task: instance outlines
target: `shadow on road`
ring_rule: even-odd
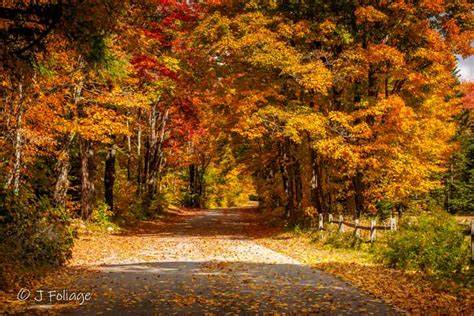
[[[262,230],[262,227],[256,219],[260,214],[259,208],[253,207],[240,207],[238,208],[198,209],[188,210],[177,210],[172,216],[168,218],[166,225],[158,221],[144,221],[132,229],[125,231],[118,236],[127,236],[148,237],[153,236],[162,237],[166,236],[183,237],[225,237],[233,239],[246,239],[251,238],[254,232],[258,231],[260,237],[272,235],[272,230]]]

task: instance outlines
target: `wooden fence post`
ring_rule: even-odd
[[[391,217],[390,220],[390,230],[392,230],[392,231],[397,229],[396,224],[396,219],[395,217]]]
[[[358,238],[360,238],[360,232],[359,223],[359,219],[356,219],[355,222],[355,236]]]
[[[343,217],[341,214],[339,217],[339,232],[344,232]]]
[[[370,233],[370,241],[373,242],[376,240],[376,227],[375,229],[376,224],[376,220],[374,219],[371,220]]]
[[[323,230],[324,229],[323,220],[323,214],[319,214],[319,230]]]

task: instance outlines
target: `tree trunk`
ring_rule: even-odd
[[[211,160],[207,155],[200,156],[200,162],[189,165],[189,190],[190,198],[188,202],[188,207],[198,208],[203,207],[203,198],[205,191],[205,183],[204,179],[205,173],[209,164]]]
[[[302,205],[303,199],[303,189],[301,175],[301,166],[300,162],[297,157],[293,156],[293,170],[295,182],[295,212],[294,216],[296,221],[300,219],[303,213],[303,209]]]
[[[280,171],[282,178],[283,191],[285,194],[285,217],[287,218],[289,217],[291,213],[291,209],[290,204],[291,203],[290,196],[290,184],[287,165],[287,157],[286,148],[284,143],[283,143],[279,145],[279,165]]]
[[[356,175],[352,180],[354,188],[355,200],[355,217],[356,219],[360,218],[360,217],[364,210],[364,195],[363,197],[364,190],[364,186],[362,180],[363,175],[361,171],[359,170],[358,170]]]
[[[195,200],[194,202],[195,196],[194,198],[195,190],[195,166],[196,165],[192,164],[190,165],[189,166],[189,191],[190,197],[188,203],[190,204],[187,206],[192,207],[196,206],[195,205]]]
[[[60,207],[65,207],[65,203],[66,199],[67,191],[69,187],[69,183],[68,179],[69,173],[71,167],[69,151],[75,136],[75,132],[71,134],[66,136],[63,147],[59,156],[57,168],[58,176],[55,186],[53,197],[54,205]],[[80,82],[75,89],[73,101],[76,106],[79,102],[82,91],[83,84],[84,83]]]
[[[137,193],[138,197],[141,197],[142,193],[142,167],[141,148],[141,136],[142,132],[140,127],[137,136]]]
[[[132,178],[131,173],[131,165],[132,151],[131,140],[131,136],[129,133],[126,137],[127,141],[127,181],[129,181],[130,182]],[[130,128],[128,120],[127,123],[127,129],[130,133]]]
[[[319,170],[318,157],[316,152],[314,149],[310,149],[311,159],[311,167],[312,173],[311,184],[310,197],[312,206],[320,213],[322,213],[323,209],[320,197],[320,191],[321,181],[319,178],[319,173],[318,168]]]
[[[148,183],[149,173],[150,149],[150,140],[148,135],[145,139],[145,147],[143,176],[141,184],[140,184],[142,188],[142,192],[146,195],[147,191],[146,184]]]
[[[19,93],[18,106],[16,118],[16,125],[14,143],[14,163],[9,176],[5,185],[5,188],[9,188],[12,187],[14,193],[16,196],[19,192],[21,172],[21,161],[23,145],[22,130],[22,124],[24,108],[24,103],[23,86],[20,82],[18,88]]]
[[[71,166],[69,152],[72,142],[74,138],[74,133],[68,137],[64,144],[63,148],[59,156],[57,168],[58,175],[53,196],[54,205],[58,207],[65,207],[66,197],[69,186],[69,182],[68,177]]]
[[[83,219],[89,219],[91,215],[94,205],[95,194],[94,177],[95,171],[94,154],[93,143],[80,137],[80,142],[81,164],[81,215]]]
[[[65,207],[67,191],[69,186],[68,175],[71,167],[69,157],[70,156],[66,153],[65,149],[60,156],[68,155],[62,158],[58,163],[58,177],[55,186],[53,197],[54,205],[58,207]]]
[[[294,220],[295,206],[295,191],[296,187],[295,185],[294,160],[290,148],[290,141],[286,138],[284,145],[284,156],[288,162],[288,166],[286,167],[288,178],[288,197],[287,212],[286,216],[292,220]]]
[[[116,169],[115,170],[116,155],[116,149],[114,144],[108,150],[105,163],[104,186],[105,199],[105,203],[109,206],[109,208],[113,213],[114,209],[114,191],[115,175]]]
[[[198,193],[197,197],[198,197],[197,203],[197,207],[202,208],[204,205],[204,192],[205,186],[204,188],[205,183],[204,182],[204,178],[206,170],[207,167],[205,162],[203,160],[203,163],[200,169],[199,170],[198,177],[197,182],[198,180]]]
[[[150,200],[156,193],[157,189],[157,185],[159,181],[163,159],[162,144],[163,144],[166,128],[167,121],[169,116],[169,109],[165,109],[164,113],[159,113],[158,120],[160,125],[157,125],[156,113],[156,109],[157,108],[153,107],[151,115],[156,118],[150,119],[150,125],[152,129],[150,140],[148,156],[147,163],[147,194]]]
[[[297,157],[297,150],[290,150],[295,147],[294,145],[287,140],[287,147],[290,163],[289,168],[289,189],[288,193],[289,201],[289,215],[291,223],[296,223],[300,220],[302,213],[302,185],[300,167],[300,163]]]
[[[143,184],[146,191],[145,198],[145,204],[149,205],[151,202],[153,194],[153,186],[152,188],[153,181],[152,172],[152,168],[154,153],[157,141],[156,126],[156,109],[157,105],[155,101],[150,109],[148,121],[149,121],[150,133],[147,137],[145,145],[146,146],[145,157],[144,175]]]

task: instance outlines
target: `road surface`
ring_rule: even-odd
[[[121,256],[111,251],[111,255],[88,268],[98,272],[84,275],[68,286],[66,296],[90,293],[91,297],[80,305],[78,299],[73,306],[56,301],[51,305],[45,296],[31,307],[30,312],[40,314],[48,311],[66,315],[147,315],[232,314],[251,315],[257,313],[282,313],[299,314],[303,313],[380,315],[387,314],[399,314],[393,308],[329,274],[309,267],[285,255],[276,252],[254,242],[248,233],[249,229],[259,229],[247,221],[243,213],[252,211],[248,209],[217,209],[213,210],[195,210],[191,215],[169,223],[158,225],[148,224],[134,231],[124,233],[123,239],[128,245],[139,239],[139,246],[133,248],[133,255]],[[55,293],[52,300],[57,300],[56,296],[66,290],[55,284],[55,288],[43,288],[43,294]],[[103,247],[115,247],[104,242]]]

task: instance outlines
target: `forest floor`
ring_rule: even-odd
[[[229,313],[234,314],[253,312],[349,314],[399,314],[398,310],[328,273],[312,268],[289,256],[267,248],[258,242],[265,231],[256,220],[254,209],[217,209],[213,210],[178,210],[165,220],[141,222],[133,227],[118,234],[90,233],[82,232],[75,246],[72,261],[67,266],[21,294],[21,298],[30,297],[21,302],[15,297],[11,297],[9,307],[19,313],[40,314],[65,314],[69,315],[102,314],[106,315],[201,314]],[[92,296],[86,300],[87,292]]]

